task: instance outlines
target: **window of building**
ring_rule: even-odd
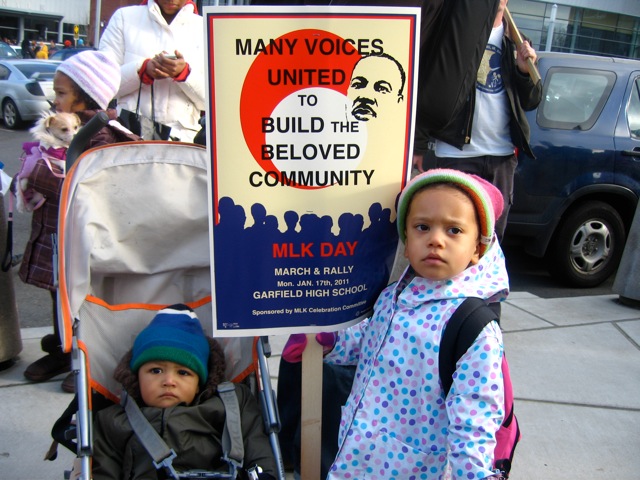
[[[508,6],[521,32],[532,40],[533,46],[539,51],[547,50],[565,52],[633,58],[640,58],[640,19],[631,16],[576,7],[556,5],[556,20],[551,24],[552,13],[554,4],[532,0],[512,0]],[[551,43],[547,38],[552,30]]]
[[[15,44],[18,43],[18,18],[11,16],[0,16],[0,36],[7,41]]]

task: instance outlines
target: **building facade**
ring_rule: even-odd
[[[563,0],[509,0],[509,9],[516,24],[524,35],[530,38],[537,51],[555,51],[634,58],[640,58],[640,0]],[[195,0],[199,6],[233,4],[249,4],[248,0]],[[323,4],[328,2],[316,1],[311,3]]]
[[[510,0],[509,8],[515,21],[522,33],[531,39],[535,48],[540,51],[546,50],[623,57],[640,59],[640,0],[560,0],[556,1],[538,0]],[[25,38],[52,40],[61,43],[68,39],[74,43],[81,38],[85,44],[95,44],[113,12],[121,6],[139,4],[141,0],[0,0],[0,37],[18,44]],[[195,0],[198,6],[233,4],[237,5],[248,4],[250,0]]]
[[[551,1],[529,0],[510,0],[509,7],[515,22],[523,34],[531,39],[534,47],[540,51],[554,51],[613,56],[640,59],[640,0],[566,0]]]
[[[69,39],[74,45],[81,39],[86,46],[95,43],[96,36],[95,25],[102,29],[115,10],[121,6],[139,4],[142,0],[0,0],[0,39],[19,45],[24,38],[37,40],[41,39],[48,42],[52,40],[58,43],[62,43]],[[96,7],[102,13],[96,17]]]

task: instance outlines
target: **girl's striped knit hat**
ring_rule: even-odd
[[[414,177],[405,187],[401,193],[398,203],[397,228],[400,237],[404,244],[406,240],[406,227],[405,223],[408,210],[413,196],[426,185],[439,184],[453,184],[468,194],[476,209],[480,223],[479,227],[481,248],[480,255],[482,256],[490,245],[494,237],[496,218],[500,217],[504,206],[502,194],[495,186],[478,176],[451,169],[432,169]]]

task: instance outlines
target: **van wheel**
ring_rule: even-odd
[[[555,234],[547,255],[547,262],[550,273],[570,285],[576,287],[594,287],[604,282],[616,271],[623,253],[626,240],[626,232],[622,219],[616,210],[608,204],[598,201],[592,201],[584,204],[566,214],[562,220]]]

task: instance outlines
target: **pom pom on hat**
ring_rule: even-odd
[[[101,109],[107,109],[110,102],[115,96],[120,86],[121,77],[120,66],[110,54],[106,52],[94,50],[85,50],[68,58],[58,66],[57,71],[62,72],[70,78],[90,97],[99,105]]]
[[[192,370],[198,375],[200,384],[204,384],[208,376],[209,344],[201,325],[195,313],[188,306],[181,304],[176,304],[159,311],[149,325],[139,333],[134,342],[133,351],[130,367],[135,373],[145,363],[152,361],[169,361],[179,364]]]
[[[471,199],[478,214],[480,222],[480,240],[482,247],[479,255],[484,254],[493,240],[496,220],[501,215],[504,205],[502,194],[495,186],[478,176],[451,169],[432,169],[414,177],[404,188],[399,198],[398,205],[397,226],[399,235],[402,241],[406,241],[405,223],[408,209],[412,199],[416,192],[426,185],[433,184],[454,184],[467,193]]]
[[[67,47],[71,47],[72,44],[70,40],[65,40],[64,42],[64,46]]]

